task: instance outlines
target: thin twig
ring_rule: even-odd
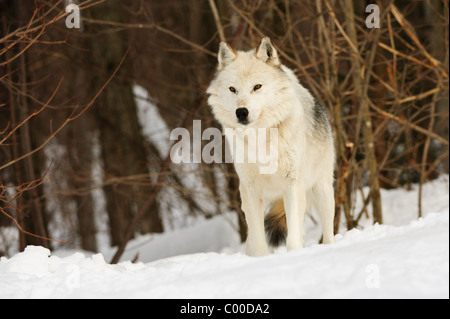
[[[221,22],[219,14],[215,3],[214,0],[209,0],[209,4],[211,8],[214,18],[215,22],[219,35],[220,41],[225,42],[226,42],[226,40],[222,23]]]

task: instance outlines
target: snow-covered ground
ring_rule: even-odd
[[[102,254],[91,255],[80,253],[57,252],[52,253],[45,248],[30,246],[22,253],[0,260],[0,298],[449,298],[449,185],[448,176],[424,185],[424,218],[417,220],[417,187],[413,191],[395,190],[382,192],[385,225],[364,225],[364,229],[356,229],[336,235],[337,243],[332,245],[317,245],[318,226],[309,221],[307,243],[304,249],[288,252],[282,249],[267,257],[253,258],[244,255],[233,225],[233,216],[225,215],[202,221],[191,227],[155,236],[144,236],[130,242],[123,260],[132,259],[139,253],[139,262],[134,264],[127,260],[113,266],[107,263],[113,251],[106,251]]]

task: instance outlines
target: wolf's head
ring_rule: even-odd
[[[218,121],[225,127],[274,127],[288,117],[291,111],[292,99],[295,94],[292,82],[293,75],[289,75],[291,71],[281,65],[277,51],[272,44],[269,38],[264,37],[258,48],[246,52],[233,50],[228,44],[222,42],[219,49],[217,74],[207,90],[209,95],[208,102],[211,106],[214,114]]]

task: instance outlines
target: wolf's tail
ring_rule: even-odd
[[[270,246],[276,247],[281,245],[285,243],[287,234],[287,228],[286,217],[283,200],[277,200],[273,205],[269,212],[265,217],[265,230],[268,241]]]

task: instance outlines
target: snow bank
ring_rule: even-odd
[[[9,259],[3,257],[0,261],[0,298],[449,298],[449,213],[448,209],[439,213],[431,214],[406,226],[373,225],[363,230],[353,230],[337,238],[337,243],[332,245],[314,245],[300,250],[257,258],[248,257],[240,253],[200,253],[173,257],[145,264],[125,262],[115,265],[108,265],[101,254],[88,257],[80,253],[62,258],[50,255],[50,251],[41,247],[30,246],[23,252]]]
[[[142,235],[131,241],[127,246],[126,250],[121,258],[121,261],[132,260],[137,256],[139,261],[148,262],[179,255],[190,254],[200,252],[210,252],[235,251],[239,250],[241,245],[237,225],[237,216],[234,212],[228,214],[220,215],[210,219],[197,220],[197,223],[192,226],[159,234],[154,234]],[[110,260],[117,250],[117,246],[109,249],[104,252],[107,260]]]
[[[447,176],[424,186],[424,218],[417,220],[417,196],[416,189],[411,192],[396,190],[382,192],[385,219],[391,225],[371,225],[336,235],[337,243],[330,245],[319,245],[311,237],[304,249],[288,252],[281,249],[268,257],[252,258],[244,255],[230,216],[225,215],[202,221],[191,227],[155,236],[144,236],[131,241],[123,258],[132,259],[138,252],[140,262],[133,264],[127,261],[114,265],[106,264],[104,256],[109,260],[112,251],[101,254],[89,255],[78,252],[70,255],[55,255],[43,247],[28,246],[25,251],[10,258],[1,257],[0,262],[0,298],[449,298],[449,197]],[[310,222],[310,235],[317,236],[316,225]]]

